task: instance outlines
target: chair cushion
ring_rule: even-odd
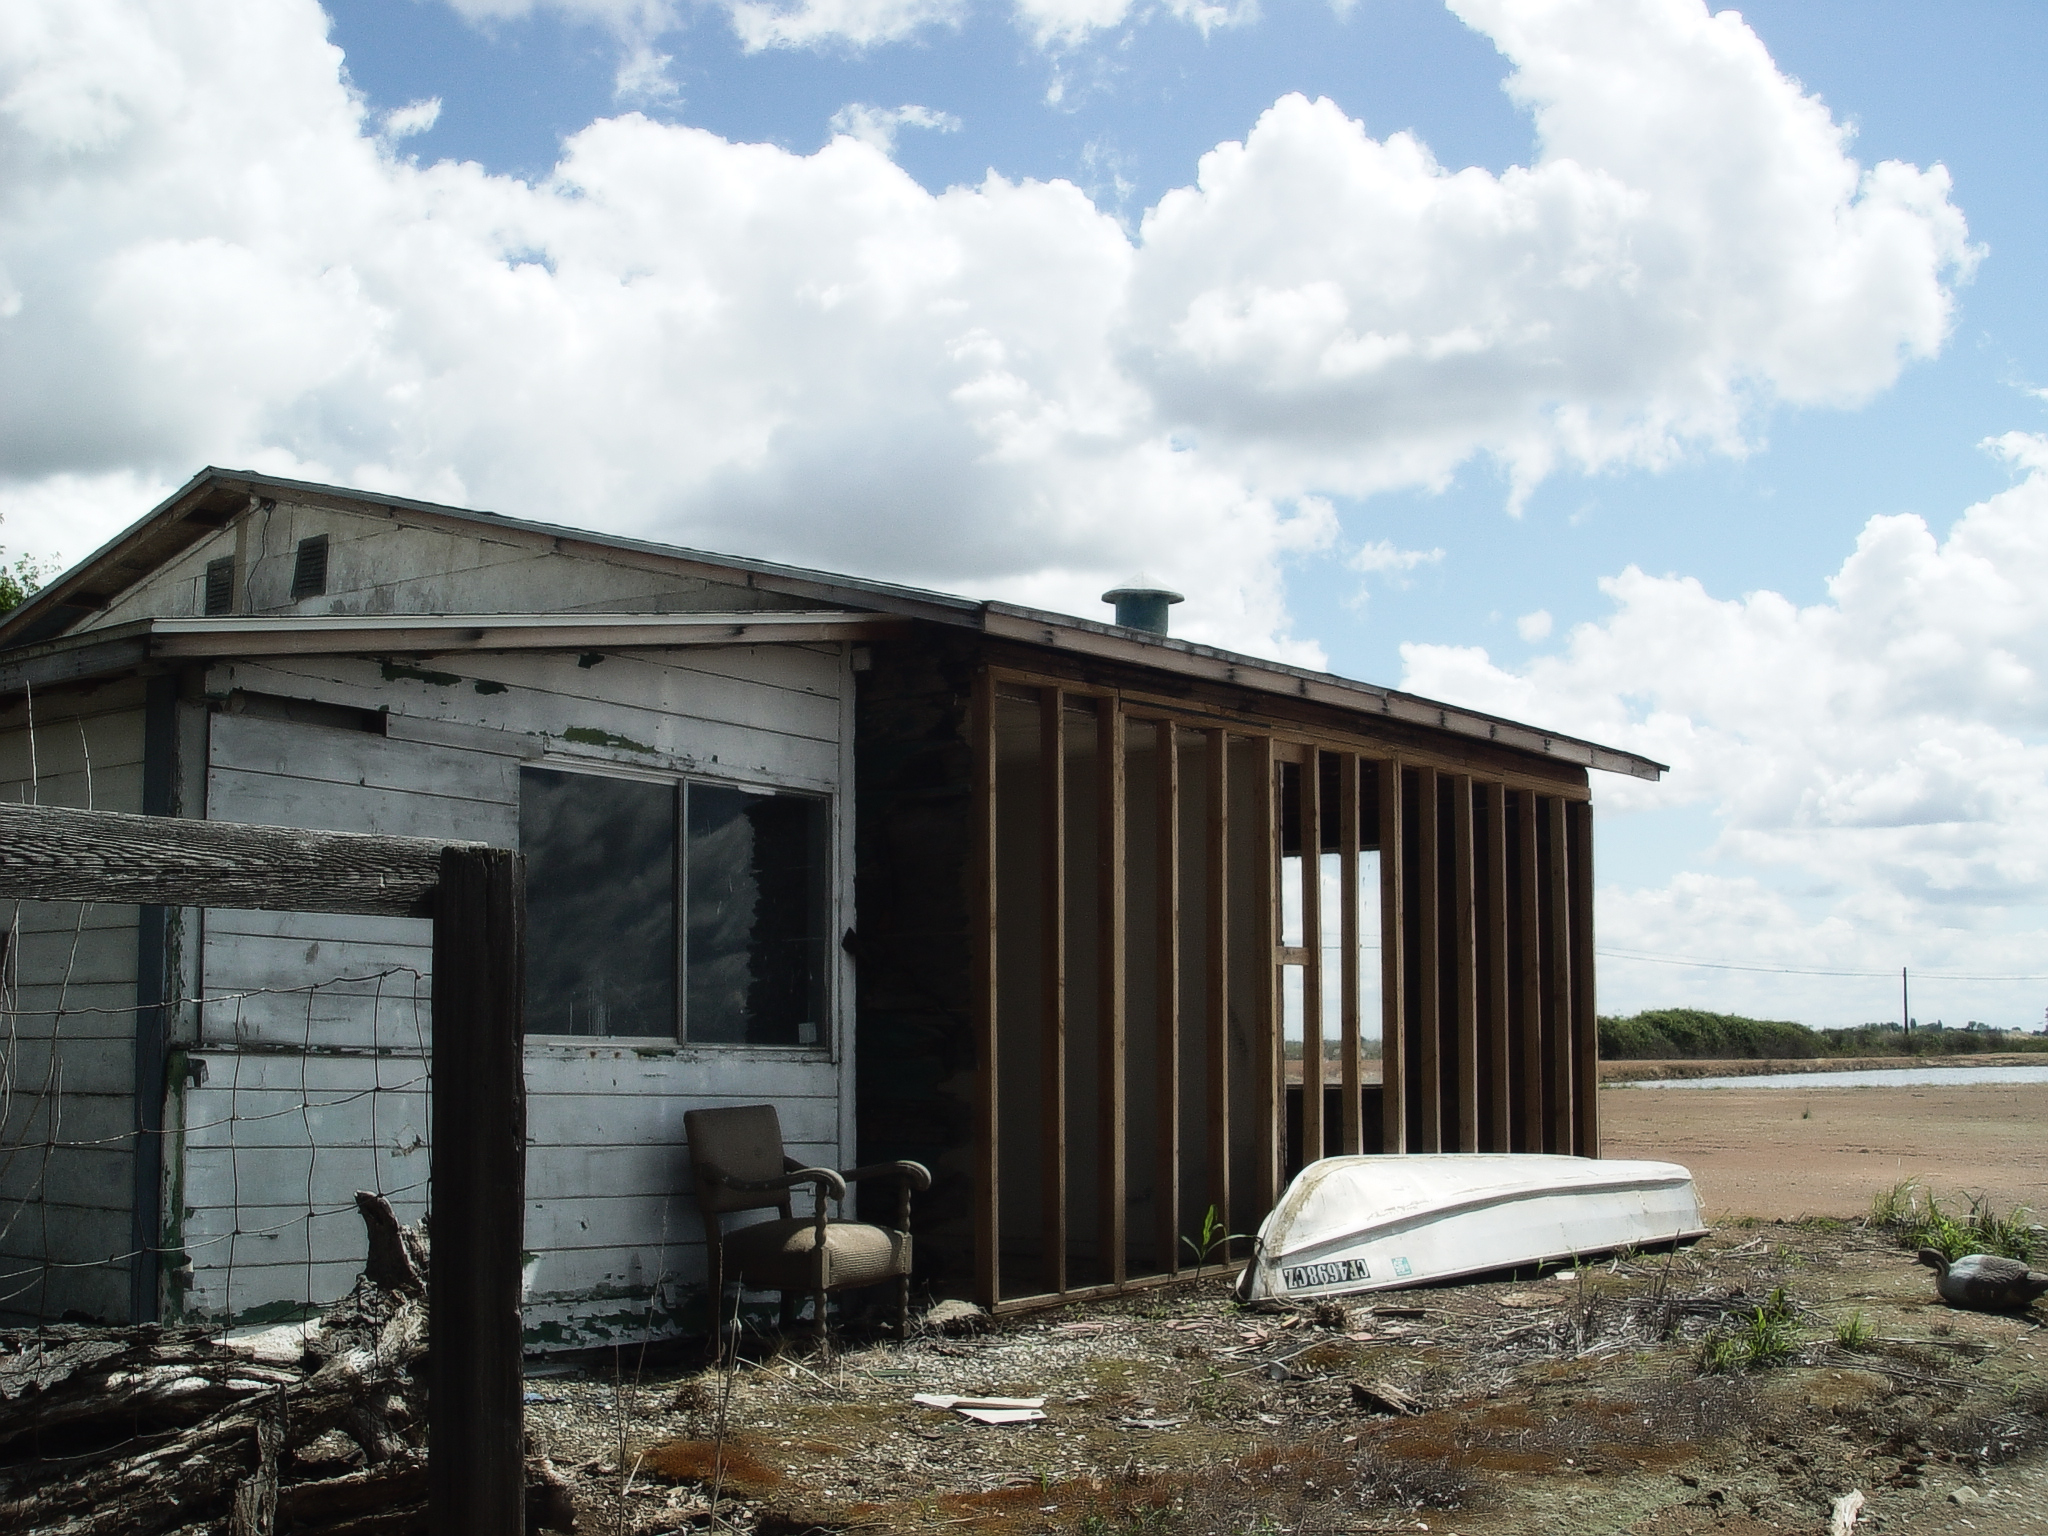
[[[826,1230],[824,1275],[815,1279],[816,1229],[814,1218],[770,1220],[733,1229],[724,1236],[725,1262],[729,1273],[737,1273],[749,1287],[808,1290],[820,1282],[828,1289],[862,1286],[910,1272],[912,1239],[905,1233],[857,1222],[829,1222]]]

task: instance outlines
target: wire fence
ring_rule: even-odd
[[[270,924],[267,936],[225,935],[223,970],[265,969],[271,984],[194,989],[159,1002],[137,1001],[138,925],[151,921],[148,909],[80,903],[14,902],[0,938],[0,1325],[158,1320],[246,1326],[307,1318],[350,1290],[363,1266],[365,1239],[354,1196],[359,1189],[385,1196],[403,1223],[425,1213],[431,1184],[431,1004],[427,974],[412,963],[317,973],[324,947],[302,921]],[[171,956],[205,953],[198,912],[188,912]],[[279,975],[296,959],[307,980]]]

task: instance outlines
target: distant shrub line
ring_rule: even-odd
[[[1762,1020],[1690,1009],[1661,1009],[1641,1012],[1629,1017],[1601,1017],[1598,1021],[1600,1053],[1604,1059],[1629,1060],[1688,1059],[1797,1059],[1874,1056],[1933,1056],[2023,1051],[2048,1051],[2048,1036],[2001,1031],[1975,1024],[1959,1029],[1938,1024],[1917,1026],[1908,1035],[1898,1024],[1867,1024],[1848,1028],[1816,1030],[1792,1021]]]

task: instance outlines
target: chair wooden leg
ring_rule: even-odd
[[[910,1294],[910,1276],[906,1273],[898,1277],[898,1299],[897,1336],[900,1343],[907,1343],[909,1338]]]
[[[826,1314],[826,1291],[820,1288],[813,1291],[812,1296],[814,1312],[814,1335],[822,1351],[829,1349]]]
[[[717,1366],[723,1362],[724,1271],[722,1245],[715,1238],[707,1244],[707,1275],[708,1333],[705,1353],[707,1364]]]

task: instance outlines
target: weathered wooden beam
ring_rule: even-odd
[[[1426,766],[1417,773],[1418,846],[1416,852],[1419,876],[1417,894],[1418,955],[1416,984],[1421,1026],[1416,1045],[1419,1076],[1419,1123],[1412,1129],[1416,1151],[1433,1152],[1445,1151],[1442,1110],[1442,1076],[1443,1006],[1441,976],[1442,920],[1442,851],[1439,822],[1440,775]]]
[[[1511,1127],[1512,1068],[1510,1042],[1510,1001],[1506,789],[1497,782],[1485,785],[1485,831],[1482,857],[1488,899],[1483,921],[1483,940],[1488,957],[1488,988],[1481,1007],[1483,1046],[1491,1065],[1490,1128],[1486,1151],[1512,1152]]]
[[[1340,1029],[1342,1109],[1340,1127],[1340,1150],[1348,1156],[1362,1153],[1360,974],[1361,959],[1359,879],[1358,867],[1361,836],[1360,765],[1356,754],[1346,753],[1340,756],[1339,779],[1340,897]]]
[[[1516,791],[1519,916],[1519,950],[1521,962],[1521,1072],[1523,1143],[1517,1151],[1544,1152],[1547,1146],[1544,1116],[1543,983],[1545,968],[1542,955],[1537,820],[1539,803],[1533,790]]]
[[[1450,779],[1452,799],[1452,884],[1455,990],[1457,1145],[1461,1152],[1479,1151],[1479,1070],[1473,782],[1469,775],[1457,775]]]
[[[1097,1146],[1098,1166],[1097,1233],[1100,1261],[1112,1283],[1121,1284],[1127,1273],[1127,1228],[1128,1154],[1126,1058],[1127,1013],[1127,766],[1125,718],[1117,698],[1107,696],[1097,699],[1096,803],[1097,829]]]
[[[1567,807],[1570,900],[1569,904],[1575,1118],[1574,1151],[1583,1157],[1600,1156],[1599,1099],[1599,1059],[1594,962],[1593,820],[1591,803],[1577,803]]]
[[[1047,1291],[1058,1294],[1067,1289],[1066,969],[1067,951],[1066,886],[1066,786],[1064,698],[1060,689],[1048,687],[1040,691],[1040,862],[1042,910],[1041,955],[1041,1245]]]
[[[524,858],[511,850],[453,846],[441,853],[433,941],[433,1042],[435,1065],[431,1115],[434,1257],[429,1302],[431,1353],[429,1492],[432,1530],[450,1536],[504,1536],[525,1530],[521,1285],[525,1183],[525,1090],[523,1074]]]
[[[1322,895],[1320,878],[1322,833],[1320,755],[1313,746],[1304,751],[1299,771],[1300,892],[1305,956],[1303,967],[1301,1160],[1304,1166],[1320,1159],[1327,1144],[1324,1124]]]
[[[1544,803],[1550,858],[1544,892],[1550,921],[1546,963],[1547,1012],[1554,1026],[1547,1045],[1549,1071],[1551,1123],[1548,1132],[1551,1150],[1567,1154],[1573,1148],[1574,1104],[1569,862],[1564,800],[1548,796]]]
[[[23,804],[0,804],[0,900],[52,900],[407,916],[431,916],[443,850],[453,845],[437,840],[314,831]]]
[[[1379,824],[1382,947],[1381,976],[1382,1008],[1382,1103],[1383,1151],[1403,1154],[1410,1149],[1406,1091],[1405,1006],[1406,976],[1403,883],[1404,841],[1403,773],[1400,761],[1391,758],[1377,763],[1377,800]]]
[[[1251,738],[1253,891],[1254,917],[1253,952],[1258,969],[1255,988],[1253,1043],[1255,1081],[1254,1194],[1261,1217],[1277,1203],[1281,1184],[1281,1163],[1284,1135],[1278,994],[1279,979],[1278,838],[1274,740],[1268,735]]]
[[[1155,1077],[1154,1106],[1157,1133],[1155,1187],[1157,1268],[1169,1273],[1178,1272],[1181,1144],[1180,827],[1180,779],[1175,727],[1169,719],[1153,722],[1155,770]]]
[[[1229,1052],[1229,804],[1228,735],[1219,728],[1204,732],[1206,759],[1206,834],[1207,838],[1206,943],[1207,1136],[1206,1163],[1209,1202],[1228,1231],[1231,1218]]]
[[[971,931],[973,935],[972,978],[976,1062],[974,1107],[975,1125],[974,1244],[976,1297],[983,1306],[992,1308],[1001,1298],[999,1221],[1000,1215],[999,1027],[998,980],[997,756],[995,734],[995,687],[986,670],[976,677],[971,704],[973,766]]]

